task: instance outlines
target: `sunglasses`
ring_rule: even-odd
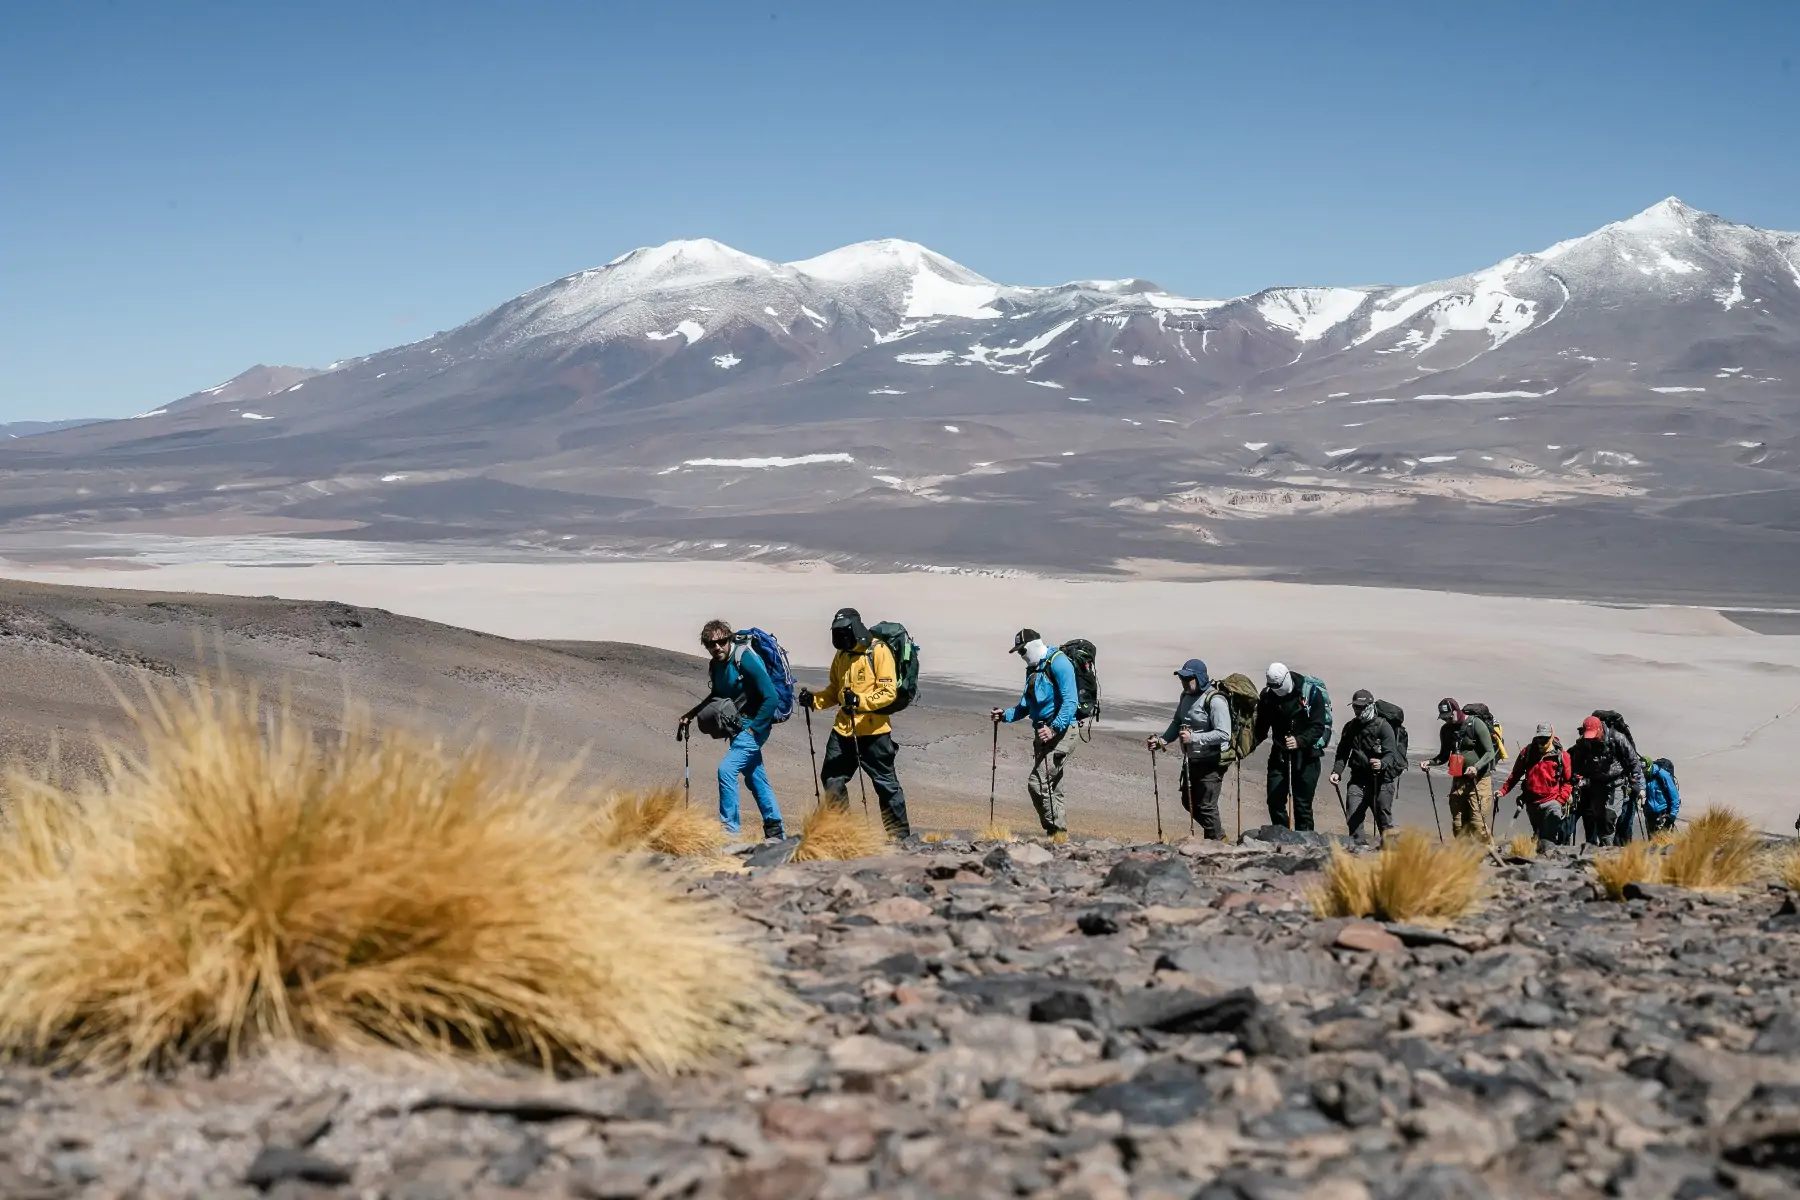
[[[726,646],[731,643],[729,638],[707,638],[702,640],[703,645],[709,648],[717,648]]]

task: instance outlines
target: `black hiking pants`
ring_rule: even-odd
[[[1303,750],[1287,751],[1278,743],[1270,749],[1267,772],[1267,797],[1271,824],[1287,828],[1289,792],[1291,782],[1294,821],[1293,828],[1303,831],[1314,831],[1313,801],[1322,770],[1322,756]]]
[[[1397,783],[1396,778],[1370,771],[1353,769],[1348,775],[1345,785],[1345,798],[1349,808],[1348,833],[1353,840],[1359,839],[1365,818],[1372,813],[1377,841],[1394,826],[1393,813]]]
[[[910,832],[903,789],[898,779],[895,764],[897,749],[890,733],[849,738],[834,730],[827,741],[821,772],[821,782],[827,802],[848,807],[848,784],[860,766],[876,793],[884,829],[891,838],[906,837]]]
[[[1623,777],[1610,780],[1594,780],[1584,781],[1579,791],[1580,815],[1585,841],[1590,844],[1605,845],[1623,844],[1630,836],[1629,814],[1626,807],[1629,802],[1629,780]],[[1626,836],[1624,840],[1618,839],[1619,827],[1623,823]]]
[[[1217,758],[1186,759],[1183,765],[1181,783],[1181,802],[1183,807],[1200,826],[1205,837],[1210,840],[1225,840],[1219,805],[1225,770]]]

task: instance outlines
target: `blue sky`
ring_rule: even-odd
[[[515,4],[10,2],[0,19],[0,420],[133,413],[214,383],[257,361],[316,365],[430,335],[544,281],[674,237],[712,236],[760,256],[791,260],[865,237],[913,238],[1003,282],[1137,275],[1193,295],[1234,295],[1277,283],[1413,282],[1459,272],[1620,219],[1670,194],[1748,224],[1800,229],[1800,3],[1216,3],[805,3]]]

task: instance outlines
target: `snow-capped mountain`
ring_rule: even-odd
[[[147,506],[136,473],[189,472],[195,505],[246,505],[402,530],[555,528],[572,494],[591,525],[598,495],[610,528],[665,529],[668,520],[784,515],[853,503],[930,509],[1007,494],[1002,475],[1067,512],[1129,513],[1212,546],[1230,543],[1229,518],[1268,511],[1221,501],[1209,488],[1293,484],[1355,490],[1355,503],[1659,500],[1787,489],[1800,465],[1800,236],[1735,224],[1668,199],[1611,226],[1453,278],[1405,286],[1277,286],[1245,297],[1187,298],[1138,278],[1030,286],[998,283],[917,243],[870,241],[782,264],[704,238],[641,248],[529,292],[438,336],[313,372],[265,367],[136,419],[18,440],[0,450],[0,471],[104,462],[120,486],[119,511]],[[1783,501],[1756,501],[1754,523],[1781,525]],[[518,489],[495,509],[494,480]],[[1328,495],[1304,511],[1343,509]],[[78,511],[112,512],[103,496]]]

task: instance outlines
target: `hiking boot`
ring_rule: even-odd
[[[766,841],[780,841],[786,837],[782,819],[764,819],[763,824],[763,836]]]

